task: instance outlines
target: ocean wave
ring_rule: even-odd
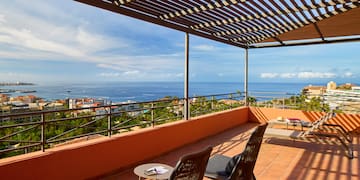
[[[155,94],[151,94],[145,93],[141,95],[145,96],[155,96]]]
[[[133,96],[130,96],[126,97],[122,97],[125,99],[135,99],[137,97]]]

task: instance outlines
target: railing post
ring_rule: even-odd
[[[45,134],[45,114],[43,113],[41,113],[41,149],[44,153],[45,149],[45,145],[46,141]]]
[[[152,127],[156,126],[155,125],[154,112],[154,103],[151,103],[151,117]]]
[[[281,109],[285,109],[285,98],[283,98],[283,108]]]
[[[189,98],[189,94],[188,96],[189,90],[189,54],[189,34],[187,33],[185,33],[185,56],[184,79],[184,113],[183,113],[185,121],[186,120],[188,120],[190,116]]]
[[[245,68],[244,73],[245,74],[244,81],[244,92],[245,106],[249,106],[248,97],[248,49],[245,49],[245,63],[244,63],[245,65],[244,70]]]
[[[111,137],[112,133],[112,129],[111,116],[112,118],[111,106],[110,106],[107,114],[108,126],[108,137]]]
[[[211,103],[211,110],[215,109],[214,108],[214,104],[215,98],[216,97],[212,96]]]

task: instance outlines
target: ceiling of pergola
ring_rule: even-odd
[[[154,0],[75,0],[80,2],[146,21],[199,36],[228,44],[244,48],[256,48],[300,45],[354,41],[360,41],[360,0],[246,0]]]

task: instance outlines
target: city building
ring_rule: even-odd
[[[336,83],[333,81],[331,81],[327,83],[327,90],[335,90],[337,87]]]
[[[4,94],[0,94],[0,103],[3,103],[8,101],[9,99],[8,95]]]
[[[324,95],[324,97],[325,103],[329,104],[329,106],[333,109],[338,108],[336,109],[340,109],[344,112],[349,113],[360,113],[360,94],[359,87],[354,87],[350,90],[327,90],[327,91]]]
[[[324,86],[316,86],[310,85],[305,87],[304,87],[302,91],[302,93],[308,97],[310,99],[314,97],[322,97],[323,95],[326,91],[326,87]]]

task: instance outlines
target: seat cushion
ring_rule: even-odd
[[[231,174],[226,173],[226,170],[225,170],[229,162],[232,158],[230,157],[218,154],[215,155],[209,159],[206,169],[205,176],[210,178],[217,179],[225,179]]]
[[[241,159],[241,154],[239,154],[237,155],[232,157],[227,164],[225,170],[226,174],[230,175],[234,168],[236,164],[236,162],[237,162],[240,157]]]

